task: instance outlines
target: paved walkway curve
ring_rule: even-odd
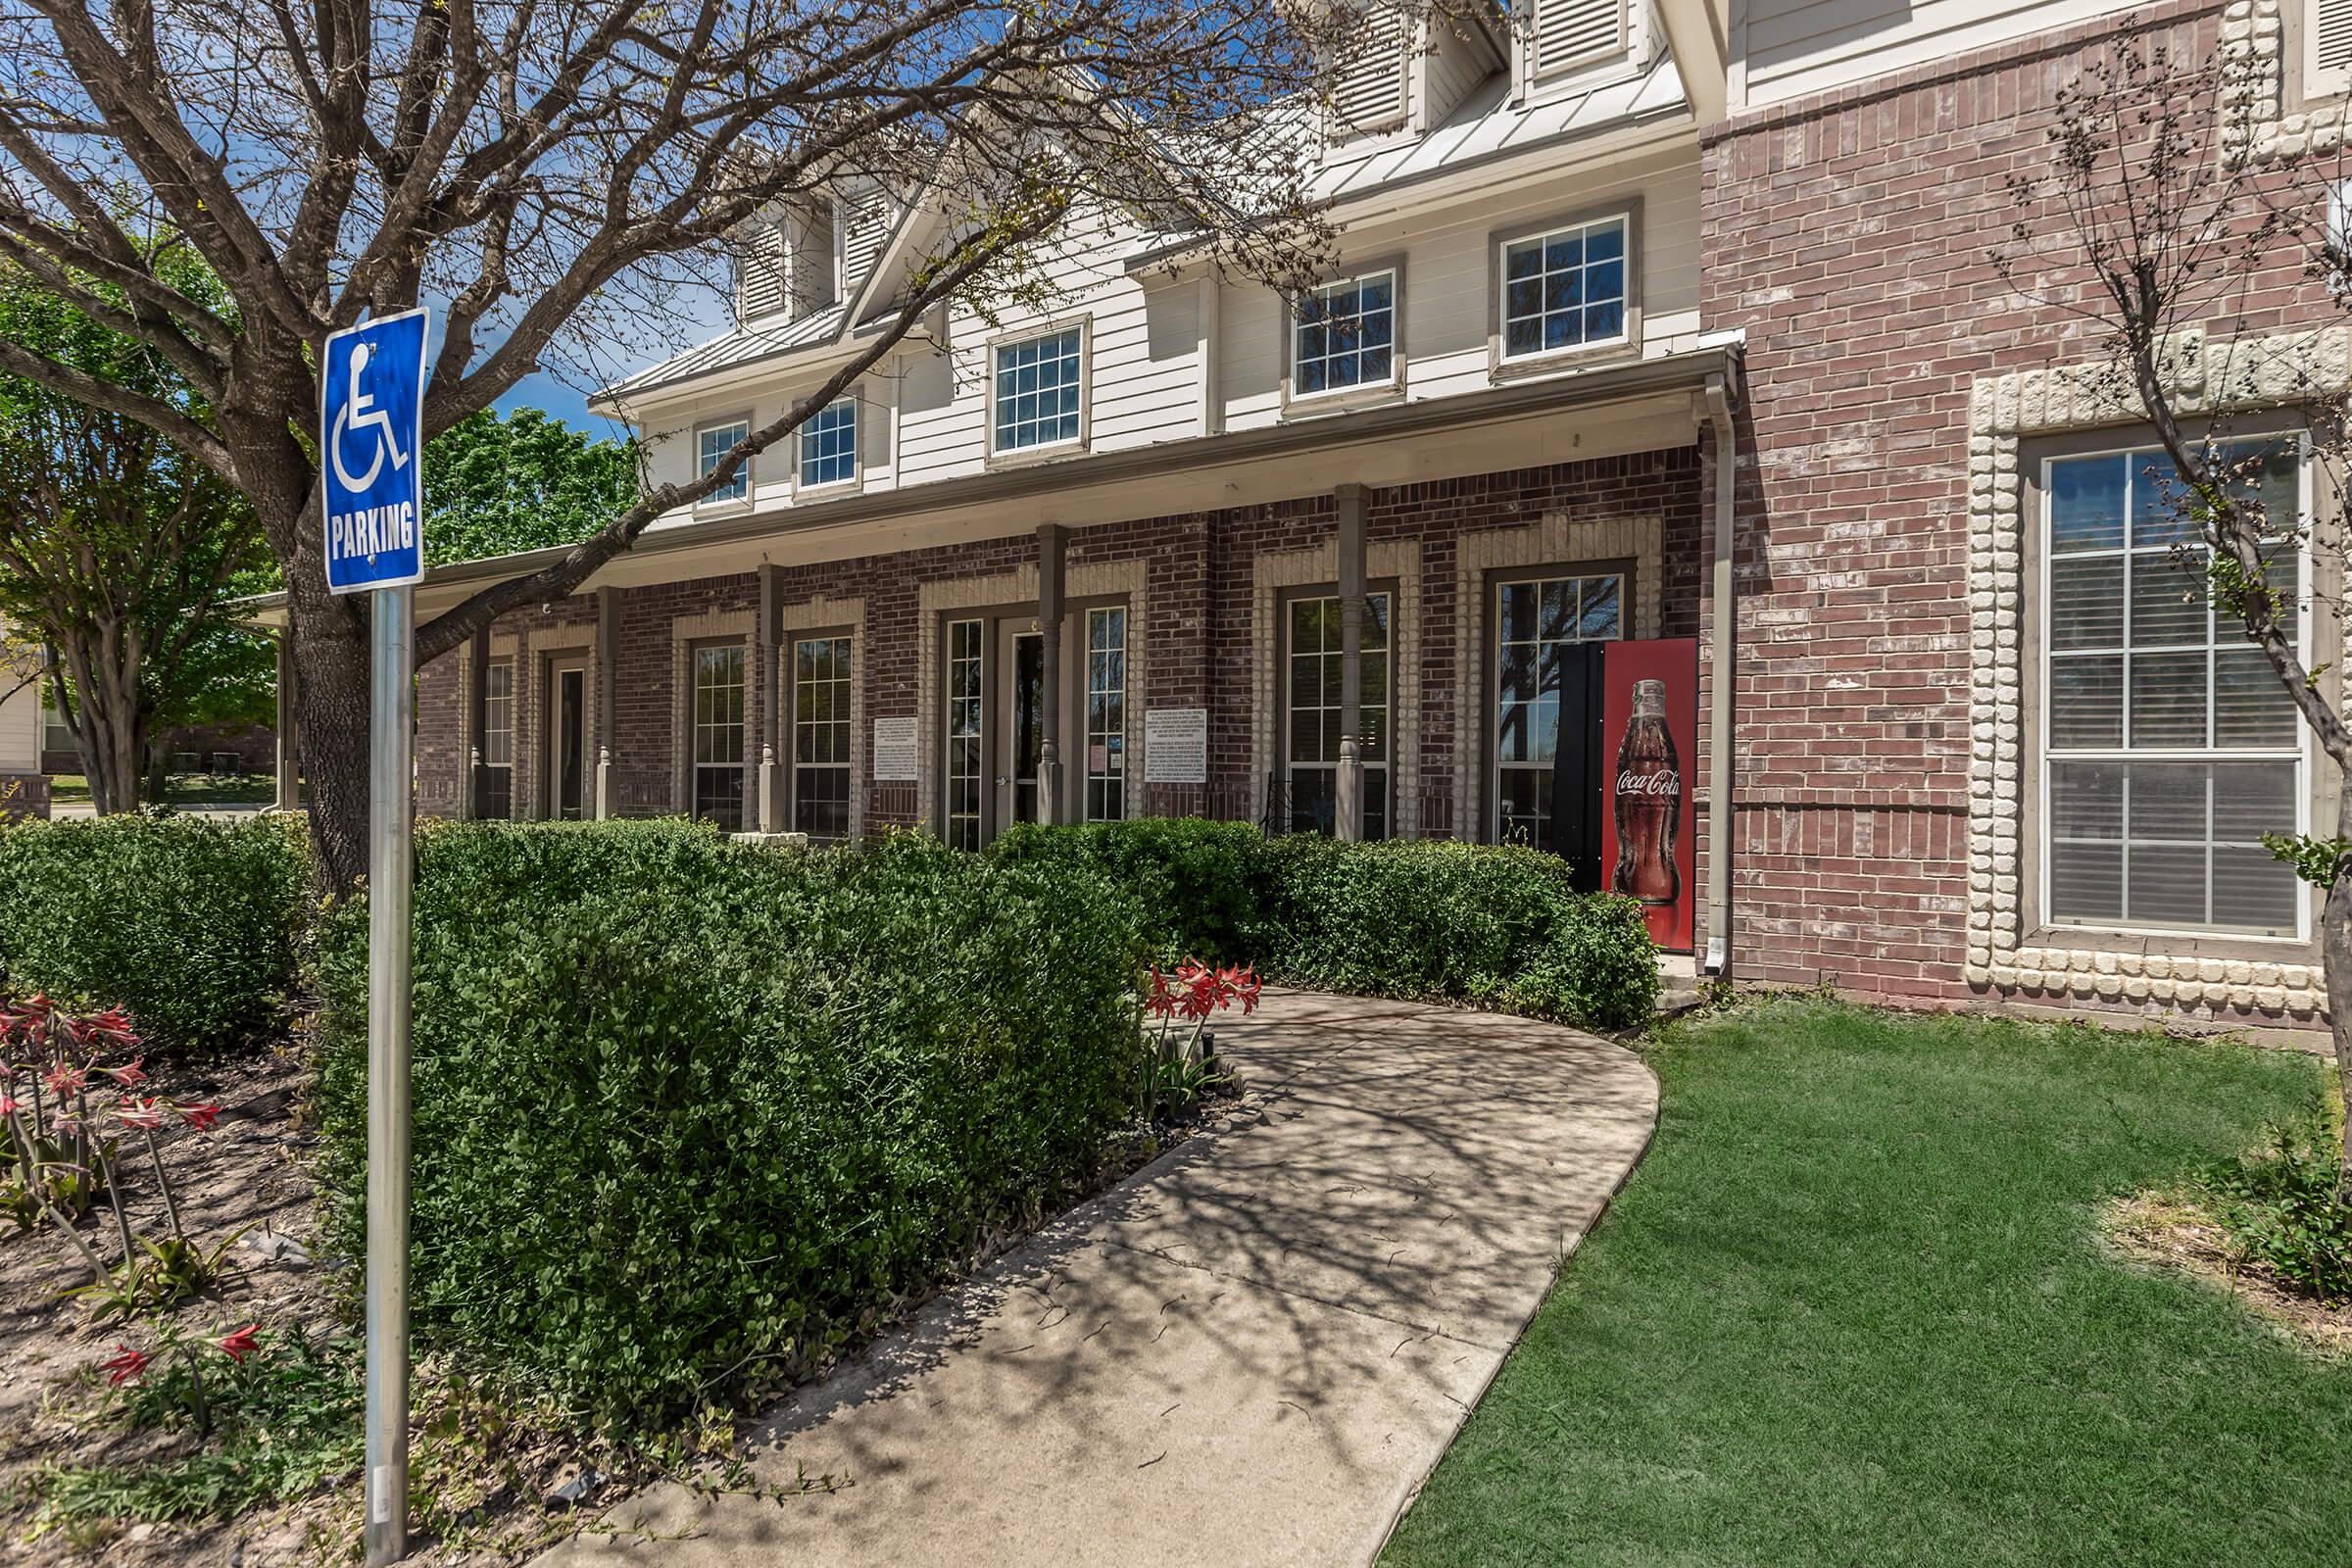
[[[1220,1045],[1264,1103],[1216,1135],[1195,1139],[1008,1252],[987,1274],[929,1304],[908,1327],[777,1409],[754,1434],[754,1469],[764,1483],[846,1473],[853,1486],[777,1501],[662,1488],[620,1503],[598,1528],[541,1558],[543,1564],[659,1563],[661,1568],[829,1564],[1351,1564],[1369,1561],[1501,1363],[1572,1250],[1642,1154],[1656,1120],[1657,1082],[1635,1054],[1588,1035],[1526,1020],[1388,1002],[1271,991],[1253,1021],[1220,1029]]]

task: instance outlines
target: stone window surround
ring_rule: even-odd
[[[1038,565],[1028,562],[1007,572],[984,576],[926,580],[918,588],[917,781],[917,820],[939,832],[943,826],[944,777],[943,625],[958,612],[1001,614],[1007,606],[1027,606],[1033,614],[1039,595]],[[1128,611],[1126,766],[1130,783],[1129,817],[1142,815],[1144,765],[1144,712],[1148,700],[1149,636],[1145,611],[1147,562],[1133,558],[1113,563],[1065,563],[1063,592],[1066,621],[1080,601],[1123,598]],[[1063,757],[1066,777],[1071,737],[1064,735]]]
[[[744,777],[745,830],[754,828],[753,808],[757,801],[760,694],[756,668],[757,610],[746,610],[674,616],[671,623],[673,807],[677,815],[691,815],[693,808],[693,658],[697,647],[731,641],[741,642],[746,651],[746,694]]]
[[[2226,144],[2228,151],[2241,153],[2258,162],[2332,152],[2345,146],[2352,126],[2352,105],[2339,90],[2317,95],[2306,92],[2304,36],[2310,0],[2230,0],[2223,13],[2218,45],[2225,60],[2254,67],[2257,97],[2249,122],[2244,125],[2245,146]],[[2236,127],[2226,124],[2224,134],[2233,144],[2237,139]]]
[[[1288,771],[1294,765],[1288,755],[1291,721],[1290,663],[1292,656],[1289,622],[1292,608],[1297,602],[1338,597],[1338,583],[1334,580],[1290,586],[1275,592],[1272,610],[1272,678],[1267,689],[1273,729],[1267,771]],[[1390,785],[1388,808],[1389,838],[1401,837],[1397,827],[1397,781],[1402,778],[1396,716],[1399,696],[1399,667],[1395,646],[1404,578],[1366,571],[1366,596],[1381,595],[1389,599],[1391,616],[1388,682],[1391,733],[1388,759],[1379,764],[1366,763],[1367,774],[1375,764],[1388,772]],[[1261,805],[1257,819],[1266,818]],[[1372,625],[1367,610],[1364,625]]]
[[[1663,518],[1659,516],[1577,516],[1565,512],[1547,512],[1534,524],[1463,534],[1457,542],[1455,701],[1459,737],[1455,750],[1456,837],[1469,842],[1483,842],[1490,768],[1488,708],[1493,700],[1485,656],[1492,575],[1501,571],[1555,566],[1563,574],[1578,574],[1585,566],[1632,561],[1632,635],[1638,639],[1658,637],[1662,627]]]
[[[792,688],[794,668],[793,644],[803,636],[823,632],[846,633],[851,643],[850,721],[851,725],[849,842],[862,842],[864,834],[867,737],[864,730],[865,652],[865,600],[861,597],[832,599],[821,596],[779,608],[775,690],[762,697],[779,705],[779,764],[790,770],[795,767],[795,739],[791,723],[797,710]],[[789,830],[798,773],[788,770],[786,786],[787,817],[782,830]]]
[[[1369,542],[1366,549],[1366,586],[1393,583],[1390,663],[1391,733],[1389,833],[1394,839],[1419,836],[1419,789],[1420,687],[1422,597],[1419,539]],[[1277,762],[1278,710],[1282,703],[1280,607],[1291,590],[1327,585],[1336,595],[1339,572],[1337,532],[1325,542],[1307,550],[1254,557],[1250,653],[1252,677],[1250,800],[1253,819],[1263,820],[1267,811],[1266,783]]]
[[[2145,419],[2144,410],[2115,402],[2102,363],[1979,377],[1972,388],[1969,447],[1969,596],[1971,623],[1969,877],[1966,979],[1979,990],[2126,1002],[2159,1008],[2199,1006],[2312,1017],[2327,1008],[2316,945],[2226,937],[2132,935],[2026,928],[2029,804],[2026,800],[2029,641],[2023,583],[2028,559],[2022,443],[2033,438],[2134,425]],[[2352,393],[2352,326],[2331,327],[2225,343],[2183,333],[2171,348],[2171,382],[2183,414],[2252,412]]]
[[[601,696],[596,621],[587,621],[523,626],[518,633],[494,632],[489,643],[492,660],[511,659],[514,672],[514,768],[511,781],[514,820],[540,820],[546,818],[544,783],[544,670],[550,657],[585,656],[587,662],[585,697],[591,769],[610,740],[600,733]],[[458,670],[461,713],[470,686],[471,640],[459,648]],[[469,757],[472,737],[462,720],[461,733]],[[593,772],[587,783],[593,791]]]

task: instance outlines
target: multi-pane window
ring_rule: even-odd
[[[1498,840],[1553,848],[1551,804],[1563,710],[1564,650],[1576,644],[1623,636],[1624,578],[1614,573],[1503,582],[1495,587],[1496,670],[1495,761]]]
[[[950,622],[947,627],[945,840],[953,847],[978,850],[982,844],[984,785],[983,712],[984,709],[983,659],[984,622],[976,619]]]
[[[1082,329],[1075,326],[1046,336],[1000,346],[995,349],[994,446],[999,453],[1078,440],[1081,432]]]
[[[693,776],[693,815],[714,822],[724,832],[742,832],[746,758],[745,651],[741,643],[696,648],[693,657],[692,735]]]
[[[1627,219],[1621,216],[1571,226],[1505,244],[1501,260],[1503,355],[1507,360],[1618,340],[1627,334]]]
[[[504,659],[489,662],[485,667],[484,720],[481,762],[484,770],[480,809],[484,818],[505,819],[513,815],[513,778],[514,720],[514,660]]]
[[[852,482],[858,477],[858,405],[855,398],[842,398],[812,416],[800,429],[800,484],[805,489]]]
[[[1125,726],[1127,610],[1121,606],[1088,610],[1086,616],[1087,644],[1086,750],[1085,759],[1085,820],[1120,820],[1125,816]]]
[[[697,478],[707,477],[716,468],[724,456],[749,435],[749,423],[741,420],[729,423],[704,427],[697,432]],[[748,459],[734,470],[727,480],[704,499],[710,501],[741,500],[749,495],[750,464]]]
[[[793,648],[794,773],[793,777],[794,828],[813,839],[840,839],[848,837],[851,779],[851,640],[844,635],[798,639]]]
[[[1300,395],[1391,382],[1394,377],[1395,308],[1395,272],[1386,270],[1360,276],[1315,290],[1300,306],[1294,332],[1294,388]]]
[[[2051,924],[2224,931],[2285,937],[2297,935],[2303,903],[2292,872],[2261,847],[2262,833],[2297,831],[2302,788],[2298,713],[2262,651],[2248,643],[2235,616],[2212,604],[2194,521],[2182,515],[2175,470],[2159,449],[2142,450],[2051,460],[2046,468],[2043,710],[2044,807],[2041,815],[2046,917]],[[2267,454],[2258,478],[2264,512],[2283,532],[2266,567],[2267,583],[2292,605],[2300,592],[2300,553],[2285,533],[2301,513],[2299,451],[2286,445]],[[2236,459],[2255,457],[2263,448],[2242,442],[2224,450]]]
[[[1285,688],[1287,696],[1285,751],[1290,783],[1290,817],[1293,830],[1332,833],[1336,830],[1338,765],[1345,733],[1342,704],[1343,662],[1343,600],[1331,596],[1293,599],[1287,617]],[[1387,837],[1389,816],[1389,696],[1390,596],[1384,592],[1367,593],[1360,639],[1359,759],[1365,766],[1363,831],[1367,840]]]

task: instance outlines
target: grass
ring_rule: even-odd
[[[244,805],[267,805],[276,800],[275,780],[268,775],[219,775],[192,773],[168,776],[166,798],[172,806],[192,809]],[[85,775],[57,774],[50,778],[52,804],[88,805],[92,795]]]
[[[2101,1200],[2170,1183],[2260,1140],[2264,1123],[2309,1117],[2326,1093],[2320,1065],[2296,1055],[2021,1024],[1882,1015],[1813,1001],[1778,1003],[1677,1028],[1651,1057],[1665,1087],[1660,1130],[1649,1156],[1576,1257],[1390,1544],[1387,1564],[2038,1564],[2058,1562],[2208,1565],[2340,1561],[2352,1535],[2352,1494],[2336,1464],[2352,1445],[2352,1364],[2305,1351],[2211,1286],[2123,1262],[2097,1235]]]

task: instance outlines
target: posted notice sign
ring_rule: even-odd
[[[326,575],[332,592],[351,593],[416,583],[422,576],[421,403],[424,387],[428,312],[421,308],[340,331],[327,338],[321,369],[323,388],[321,416]]]

